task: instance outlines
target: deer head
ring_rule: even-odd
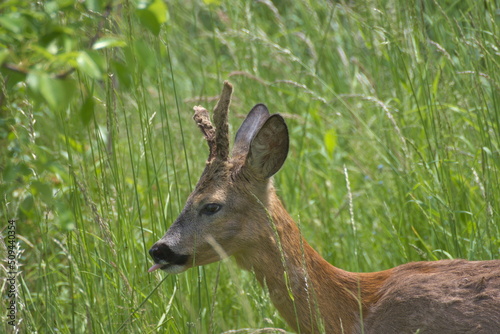
[[[266,208],[272,183],[271,178],[282,166],[287,156],[289,143],[288,132],[284,119],[278,114],[270,115],[266,105],[257,104],[249,113],[237,132],[232,152],[229,155],[228,114],[232,91],[232,85],[225,81],[220,99],[213,111],[215,127],[211,123],[208,111],[202,107],[195,107],[194,119],[204,135],[209,147],[209,156],[204,170],[194,190],[190,195],[182,212],[163,237],[152,246],[149,252],[155,263],[148,271],[160,269],[172,274],[181,272],[191,267],[215,262],[226,256],[257,250],[259,241],[269,235],[269,227]]]

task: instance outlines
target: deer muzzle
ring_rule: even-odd
[[[188,261],[189,256],[175,253],[168,245],[160,241],[153,245],[149,251],[150,256],[151,256],[155,263],[151,268],[149,268],[148,272],[152,272],[158,269],[160,269],[172,274],[179,273],[187,269],[186,265]]]

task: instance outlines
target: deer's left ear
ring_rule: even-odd
[[[269,178],[277,172],[282,166],[287,156],[289,147],[289,139],[287,126],[282,116],[278,114],[274,114],[267,119],[253,139],[250,144],[250,148],[246,159],[245,166],[250,170],[253,175],[259,179],[265,179]]]

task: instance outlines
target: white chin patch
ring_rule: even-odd
[[[160,269],[169,274],[178,274],[188,269],[187,266],[183,265],[168,264]]]

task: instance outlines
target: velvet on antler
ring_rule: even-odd
[[[208,162],[210,162],[215,158],[216,152],[215,129],[210,120],[210,117],[208,112],[204,107],[200,106],[196,106],[193,108],[195,112],[193,118],[197,124],[204,136],[208,144],[209,148],[209,152]]]

